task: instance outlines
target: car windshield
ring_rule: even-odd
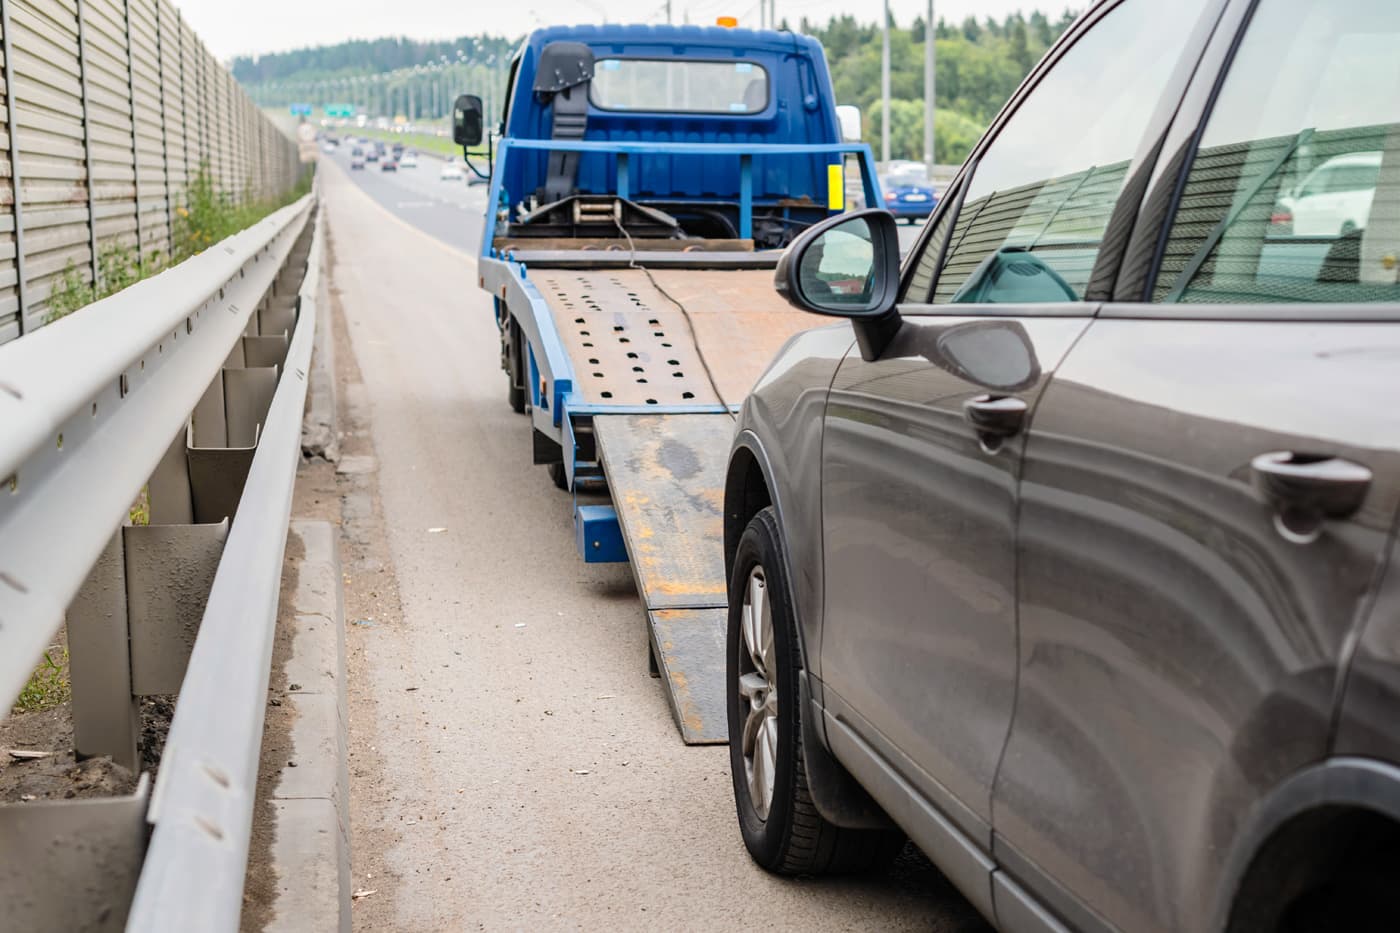
[[[759,113],[769,105],[769,82],[766,70],[754,62],[630,59],[612,59],[598,60],[590,87],[590,100],[595,107],[605,110],[745,114]]]

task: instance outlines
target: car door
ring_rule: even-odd
[[[1203,103],[1172,132],[1188,143],[1185,171],[1162,174],[1140,213],[1166,222],[1140,227],[1126,253],[1148,256],[1139,291],[1121,287],[1068,355],[1041,400],[1025,451],[1018,527],[1019,695],[994,797],[999,916],[1025,891],[1078,929],[1219,930],[1232,896],[1223,883],[1245,820],[1271,786],[1325,755],[1345,659],[1376,576],[1400,498],[1400,354],[1400,111],[1400,62],[1393,56],[1400,33],[1383,0],[1259,0],[1219,89],[1215,73],[1200,75],[1187,98]],[[1284,235],[1270,222],[1279,193],[1312,162],[1370,149],[1384,152],[1368,224],[1350,236]]]
[[[1014,525],[1023,440],[1041,390],[1095,312],[1086,294],[1111,216],[1139,154],[1176,99],[1165,92],[1205,0],[1166,9],[1154,0],[1130,0],[1098,7],[977,155],[908,268],[901,329],[877,360],[853,354],[842,362],[829,393],[821,465],[826,597],[820,653],[829,738],[835,752],[901,821],[965,890],[981,883],[982,904],[990,911],[985,852],[990,849],[990,788],[1012,715],[1016,673]],[[937,838],[944,817],[963,843],[951,856]]]

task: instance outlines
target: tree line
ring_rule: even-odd
[[[960,164],[1019,83],[1075,18],[1076,14],[1067,10],[1054,20],[1041,12],[1013,13],[1001,20],[968,18],[958,25],[939,19],[934,31],[936,59],[935,161],[941,164]],[[801,19],[797,29],[820,40],[825,48],[838,103],[859,106],[864,122],[864,138],[878,149],[881,136],[881,34],[877,23],[860,23],[851,14],[831,18],[824,26]],[[918,17],[907,29],[891,23],[891,157],[899,159],[923,160],[925,21]]]
[[[406,68],[461,61],[473,64],[484,64],[493,56],[499,61],[508,60],[519,44],[519,39],[481,35],[460,37],[455,39],[422,41],[399,37],[352,41],[257,56],[238,56],[231,64],[232,73],[242,84],[254,86],[270,82],[306,82],[386,73]]]
[[[969,17],[959,24],[939,19],[935,27],[936,73],[935,160],[941,164],[960,163],[1017,85],[1076,17],[1067,9],[1055,19],[1040,11],[1010,14],[1002,19]],[[241,82],[254,86],[271,82],[302,82],[387,72],[445,61],[482,64],[494,57],[498,63],[512,55],[520,40],[501,37],[469,36],[443,41],[419,41],[402,38],[363,40],[234,60],[233,73]],[[862,23],[848,13],[818,24],[803,17],[794,30],[816,37],[825,47],[838,103],[860,106],[864,123],[864,138],[878,148],[881,136],[880,80],[882,45],[878,23]],[[922,160],[925,21],[919,17],[906,28],[891,22],[891,154],[894,158]]]

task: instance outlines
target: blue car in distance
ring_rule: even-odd
[[[882,177],[881,184],[886,208],[897,218],[911,222],[929,217],[937,203],[937,193],[921,167],[914,169],[903,169],[892,172]]]

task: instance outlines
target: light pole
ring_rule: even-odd
[[[935,160],[935,77],[936,52],[935,45],[936,33],[934,15],[934,0],[928,0],[925,33],[925,72],[924,91],[925,103],[924,126],[924,153],[928,179],[932,182]]]
[[[882,103],[882,112],[881,161],[887,164],[890,160],[891,137],[890,88],[890,23],[889,0],[884,0],[882,30],[881,93]]]

